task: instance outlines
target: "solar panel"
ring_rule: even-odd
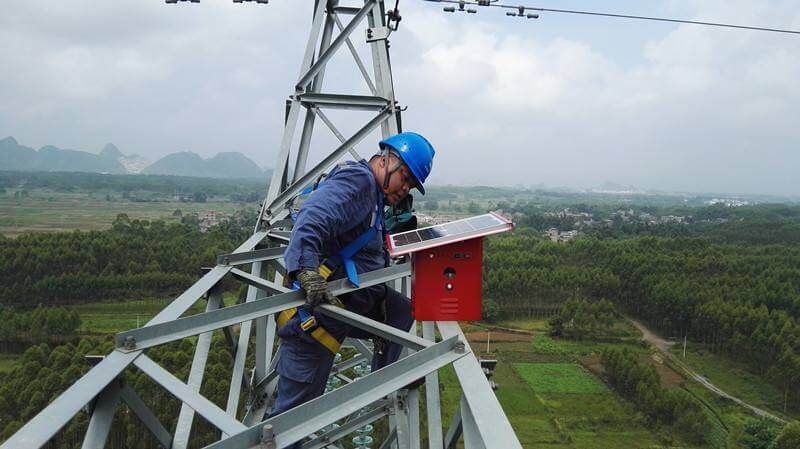
[[[387,236],[388,247],[391,256],[397,256],[458,241],[489,235],[513,229],[513,223],[503,216],[493,213],[481,215],[447,223]]]

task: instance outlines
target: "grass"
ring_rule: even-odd
[[[618,348],[623,347],[629,348],[637,352],[646,353],[647,349],[639,344],[631,342],[608,342],[588,340],[586,341],[581,341],[561,339],[555,339],[551,337],[542,335],[533,338],[533,352],[537,354],[559,356],[567,357],[572,356],[584,356],[602,353],[606,349],[612,347]]]
[[[788,414],[783,412],[783,393],[761,376],[752,372],[747,365],[713,353],[698,346],[690,346],[687,349],[686,359],[683,361],[715,385],[730,395],[737,397],[750,404],[769,411],[786,418]],[[788,417],[794,419],[800,418],[800,413],[789,410]],[[682,360],[682,348],[676,348],[671,351]]]
[[[14,236],[31,231],[52,232],[79,229],[84,230],[99,230],[109,228],[118,214],[125,213],[132,219],[161,220],[168,222],[176,222],[181,220],[171,214],[178,208],[185,214],[207,211],[218,211],[230,214],[242,208],[243,204],[227,201],[219,201],[211,200],[205,203],[184,203],[175,201],[151,202],[135,202],[119,199],[112,201],[105,201],[105,193],[99,192],[90,195],[86,193],[70,193],[56,192],[40,189],[34,189],[27,198],[14,199],[12,195],[0,195],[0,233],[9,236]]]
[[[579,365],[572,363],[514,363],[514,368],[525,381],[529,383],[536,393],[561,393],[594,394],[606,392],[606,387],[595,378],[588,373]]]

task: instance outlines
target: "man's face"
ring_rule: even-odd
[[[416,186],[416,181],[413,175],[408,168],[399,157],[390,153],[389,162],[389,170],[390,174],[389,183],[385,193],[386,201],[391,205],[395,205],[408,195],[409,191]]]

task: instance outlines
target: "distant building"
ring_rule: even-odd
[[[574,239],[579,235],[579,230],[574,230],[562,232],[555,228],[551,228],[544,234],[553,242],[560,243],[564,243]]]
[[[227,215],[221,212],[217,211],[208,211],[206,212],[202,212],[198,214],[199,226],[201,232],[208,232],[211,227],[218,225],[229,218]]]

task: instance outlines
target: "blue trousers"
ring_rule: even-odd
[[[331,352],[299,328],[299,317],[296,315],[277,331],[281,341],[276,371],[280,376],[277,388],[277,398],[270,416],[275,416],[321,395],[324,391],[334,358]],[[403,331],[409,331],[413,323],[410,300],[398,292],[383,285],[378,285],[353,292],[340,297],[348,310],[379,321],[383,319],[382,314],[383,304],[385,304],[386,324]],[[371,338],[372,334],[320,314],[315,314],[316,321],[340,342],[346,337],[361,338]],[[390,342],[384,354],[373,354],[372,371],[377,370],[397,360],[403,348],[400,344]]]

